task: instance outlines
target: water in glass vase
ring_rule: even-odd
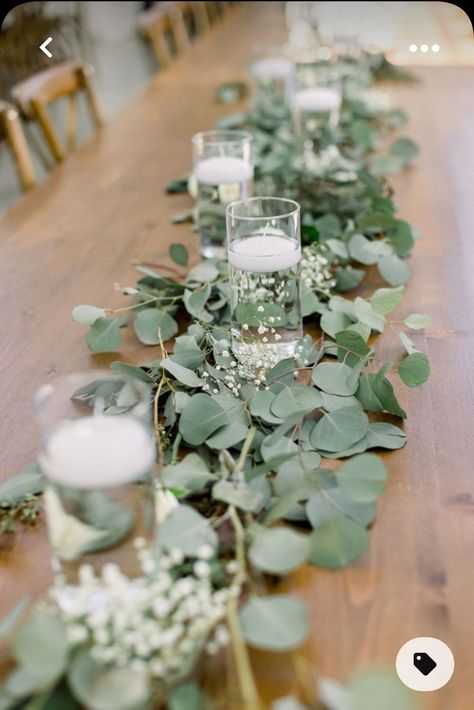
[[[77,584],[79,567],[89,563],[98,573],[106,563],[115,562],[129,578],[141,575],[133,543],[137,537],[144,538],[151,544],[154,538],[155,523],[154,487],[151,473],[155,457],[153,440],[141,423],[130,416],[108,416],[98,415],[63,422],[49,433],[40,456],[40,465],[48,480],[48,486],[45,492],[45,504],[50,541],[53,551],[53,566],[55,571],[62,573],[69,584]]]
[[[299,264],[301,257],[301,249],[298,241],[278,234],[278,230],[271,231],[268,224],[261,234],[254,234],[231,242],[228,251],[229,269],[232,298],[232,351],[241,362],[252,361],[263,363],[257,366],[270,367],[282,359],[294,355],[296,344],[302,336],[302,323],[299,294]]]
[[[253,173],[253,166],[241,158],[225,156],[217,156],[200,161],[196,167],[195,172],[198,189],[197,205],[200,237],[200,254],[206,258],[225,258],[226,253],[225,246],[226,231],[225,214],[226,205],[235,200],[246,201],[252,195]]]

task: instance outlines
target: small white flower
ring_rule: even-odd
[[[264,310],[264,306],[261,305],[257,307],[257,311],[260,312],[264,312],[265,308]]]
[[[204,372],[202,376],[203,378],[207,378],[209,377],[209,373],[208,372]]]
[[[226,571],[230,574],[234,574],[238,572],[239,570],[239,565],[237,561],[235,560],[230,560],[226,565]]]
[[[178,548],[173,548],[169,553],[169,555],[172,561],[175,565],[178,565],[182,563],[184,559],[184,554],[182,550]]]
[[[242,329],[245,331],[249,330],[249,325],[246,323],[245,322],[242,326]]]
[[[193,571],[196,577],[200,578],[204,578],[209,576],[211,571],[210,565],[205,561],[201,560],[196,562],[193,567]]]
[[[206,543],[200,545],[197,551],[197,555],[200,559],[205,560],[209,560],[210,558],[211,560],[214,555],[214,551],[211,545]]]

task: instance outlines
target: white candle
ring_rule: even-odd
[[[241,270],[253,272],[273,272],[288,269],[298,264],[301,258],[301,250],[298,240],[286,238],[267,230],[265,235],[256,235],[233,241],[230,245],[228,252],[228,260],[230,265]]]
[[[269,57],[256,61],[252,66],[252,72],[255,77],[264,80],[270,80],[290,77],[293,72],[293,64],[289,59],[282,57]]]
[[[253,166],[241,158],[226,156],[217,156],[200,161],[195,168],[195,175],[199,182],[210,185],[217,185],[231,183],[241,183],[253,179]]]
[[[52,432],[46,442],[45,451],[40,457],[40,465],[45,475],[51,480],[56,483],[82,489],[91,489],[116,486],[131,482],[138,479],[152,469],[155,459],[155,449],[151,436],[143,424],[129,415],[106,416],[98,415],[65,422]]]
[[[302,111],[311,111],[318,112],[338,110],[341,102],[340,93],[333,89],[322,87],[315,87],[298,91],[295,96],[294,101],[295,107]]]

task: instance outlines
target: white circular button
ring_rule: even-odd
[[[401,681],[408,687],[416,691],[426,692],[438,690],[448,683],[453,674],[455,664],[453,654],[447,645],[440,640],[432,637],[419,637],[410,640],[401,647],[396,658],[396,670]]]

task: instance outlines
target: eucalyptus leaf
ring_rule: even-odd
[[[331,412],[326,413],[319,421],[314,428],[311,435],[311,442],[316,449],[320,449],[326,451],[343,451],[362,439],[368,431],[368,419],[366,415],[360,408],[354,407],[344,407]]]
[[[162,470],[160,478],[163,484],[169,488],[188,489],[194,492],[202,490],[208,482],[216,480],[216,476],[209,471],[207,465],[199,455],[195,453],[190,453],[182,459],[179,463],[166,465]]]
[[[209,544],[215,550],[218,544],[218,538],[209,521],[188,505],[181,504],[170,511],[160,526],[157,539],[159,544],[169,550],[176,548],[181,550],[185,555],[191,557],[196,556],[199,548],[203,544]]]
[[[172,243],[169,248],[169,253],[172,260],[177,264],[185,267],[188,263],[189,256],[188,251],[185,246],[179,243]]]
[[[196,446],[203,443],[207,439],[218,429],[225,424],[224,410],[212,397],[204,393],[198,393],[191,397],[182,414],[179,423],[179,429],[185,441],[192,445]]]
[[[421,314],[413,313],[406,318],[403,322],[410,328],[415,330],[422,329],[429,326],[432,322],[431,316]]]
[[[430,373],[430,366],[428,358],[424,353],[418,352],[414,352],[414,353],[407,355],[401,362],[398,367],[398,372],[403,382],[410,387],[416,387],[422,384],[428,380]]]
[[[310,560],[313,564],[334,569],[343,567],[351,563],[365,553],[369,546],[370,540],[367,530],[362,526],[345,516],[336,514],[330,517],[322,524],[315,528],[310,537],[311,548],[310,555]]]
[[[340,489],[349,498],[357,503],[370,503],[376,500],[381,494],[385,487],[387,476],[387,471],[381,460],[376,456],[372,454],[361,454],[353,457],[342,465],[337,472],[337,477]]]
[[[167,710],[205,710],[207,706],[205,695],[200,687],[194,683],[188,682],[173,688],[167,697],[166,704]]]
[[[390,313],[398,307],[402,300],[404,292],[404,286],[402,285],[391,289],[387,288],[381,288],[375,291],[370,300],[373,310],[380,314],[384,315]]]
[[[273,400],[270,407],[270,412],[277,417],[283,419],[290,418],[296,415],[303,415],[312,411],[316,408],[322,406],[322,398],[320,393],[315,389],[306,385],[294,385],[289,387],[285,387]]]
[[[268,529],[264,528],[258,531],[254,540],[249,549],[249,558],[253,566],[263,572],[272,574],[283,575],[295,569],[304,563],[309,553],[309,541],[307,535],[302,534],[285,527],[275,527]]]
[[[360,297],[356,297],[354,302],[356,314],[359,320],[373,329],[381,333],[384,331],[385,323],[385,319],[383,315],[375,311],[371,304],[371,303]]]
[[[315,492],[308,501],[306,505],[306,511],[307,517],[312,527],[316,528],[321,525],[334,515],[342,514],[365,527],[371,523],[375,516],[375,503],[359,503],[354,501],[345,494],[339,487],[335,486]]]
[[[398,427],[389,423],[383,422],[376,422],[369,424],[368,436],[368,444],[367,448],[381,448],[393,450],[401,448],[406,444],[407,438],[404,432]]]
[[[357,391],[358,385],[358,373],[346,364],[342,363],[333,363],[323,362],[314,366],[312,373],[312,379],[315,384],[326,393],[347,396],[352,395]]]
[[[56,681],[65,670],[68,657],[68,644],[65,625],[59,618],[37,612],[19,629],[15,637],[13,645],[13,651],[15,658],[42,686],[46,686]]]
[[[197,374],[190,369],[183,366],[178,363],[167,358],[161,360],[161,368],[174,376],[179,382],[191,388],[201,387],[204,383],[204,380],[200,378]]]
[[[27,496],[39,494],[43,491],[45,483],[41,470],[38,464],[34,462],[15,475],[7,479],[0,484],[0,503],[8,503],[6,504],[16,503],[22,500]]]
[[[112,352],[116,350],[121,342],[120,323],[117,319],[112,319],[105,317],[99,317],[92,323],[86,336],[86,342],[90,350],[95,353]]]
[[[72,317],[75,322],[82,325],[92,325],[97,319],[102,317],[106,317],[106,312],[104,309],[89,305],[78,305],[73,309],[72,313]]]
[[[187,311],[193,316],[202,320],[209,321],[209,316],[205,313],[204,308],[209,298],[211,292],[211,288],[209,284],[207,284],[203,287],[192,291],[186,290],[184,294],[184,304]]]
[[[406,263],[396,255],[385,256],[378,260],[378,269],[380,274],[386,282],[395,287],[406,283],[410,276],[410,269]]]
[[[147,701],[151,691],[146,669],[140,669],[128,667],[106,666],[99,664],[90,654],[89,650],[82,650],[75,656],[68,672],[68,681],[76,697],[90,710],[134,710]]]
[[[154,308],[147,308],[140,311],[136,316],[134,322],[135,333],[141,342],[148,345],[156,345],[160,343],[160,334],[163,342],[167,341],[177,333],[178,327],[175,319],[165,311]]]
[[[306,605],[299,599],[286,595],[276,595],[261,597],[251,596],[249,600],[244,604],[239,613],[239,620],[243,635],[249,645],[256,648],[272,651],[289,651],[298,647],[306,638],[309,628],[309,617]]]
[[[213,486],[212,492],[213,498],[227,503],[247,512],[254,512],[259,509],[262,501],[262,494],[258,491],[245,484],[221,480]]]
[[[415,344],[413,342],[403,331],[399,332],[399,336],[400,340],[408,354],[411,354],[417,351]]]

